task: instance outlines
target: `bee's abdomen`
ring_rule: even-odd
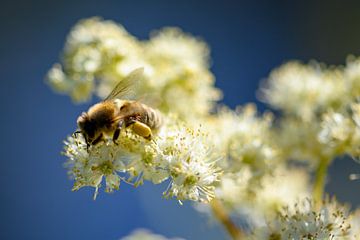
[[[147,125],[148,126],[152,129],[159,129],[162,123],[162,119],[161,115],[159,111],[147,106],[143,104],[142,103],[143,113],[140,121]]]

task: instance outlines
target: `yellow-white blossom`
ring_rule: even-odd
[[[184,120],[198,119],[207,115],[221,95],[220,91],[214,87],[214,77],[209,70],[209,49],[204,42],[176,28],[165,28],[153,34],[149,41],[139,41],[128,33],[122,26],[111,21],[105,21],[98,18],[90,18],[79,22],[69,34],[65,46],[61,64],[57,63],[49,70],[47,78],[48,82],[53,89],[59,92],[70,95],[75,102],[82,102],[88,100],[93,93],[104,99],[116,84],[125,76],[138,67],[144,67],[145,78],[137,86],[137,97],[149,102],[153,106],[166,113],[173,112]],[[192,107],[190,112],[188,106]]]
[[[334,125],[334,121],[330,121],[331,118],[323,116],[329,120],[325,122],[320,118],[311,122],[306,122],[294,117],[286,117],[280,120],[275,134],[278,137],[274,140],[282,151],[285,157],[291,160],[304,161],[308,163],[312,167],[316,167],[323,159],[331,160],[340,154],[345,154],[339,150],[341,145],[338,141],[336,146],[336,142],[331,137],[332,131],[331,127],[338,126]],[[333,122],[333,126],[329,124]]]
[[[178,200],[190,199],[196,201],[209,202],[214,196],[214,185],[219,179],[221,172],[219,168],[215,166],[220,157],[212,151],[212,147],[207,140],[207,134],[203,133],[201,129],[195,130],[183,126],[181,126],[176,130],[164,127],[159,134],[157,142],[158,147],[162,150],[163,157],[167,163],[171,178],[172,178],[168,189],[164,193],[166,197],[171,197],[175,196]]]
[[[272,170],[281,160],[280,151],[272,142],[271,134],[272,114],[266,114],[259,116],[254,105],[250,104],[242,108],[239,107],[236,112],[230,110],[225,108],[220,109],[218,114],[207,121],[205,125],[210,133],[210,139],[216,147],[216,150],[225,157],[218,163],[223,169],[225,174],[223,180],[228,182],[230,185],[221,183],[218,192],[219,196],[223,195],[222,198],[226,198],[227,194],[222,194],[223,190],[225,192],[232,191],[225,188],[231,186],[230,182],[234,183],[240,188],[244,188],[241,191],[244,196],[254,191],[253,186],[258,186],[263,176],[270,174]],[[237,202],[241,202],[240,197]]]
[[[220,109],[217,115],[209,118],[205,125],[208,130],[211,134],[210,140],[214,143],[216,151],[223,153],[224,159],[218,163],[222,168],[224,173],[216,189],[216,196],[231,210],[237,209],[250,211],[253,216],[265,215],[272,212],[272,213],[285,204],[292,204],[297,198],[309,196],[309,183],[308,178],[303,170],[290,169],[286,167],[282,158],[282,152],[275,143],[274,139],[274,135],[271,129],[273,117],[269,112],[262,115],[258,115],[254,105],[250,104],[241,108],[239,107],[235,112],[225,108]],[[285,181],[286,177],[290,177],[294,180]]]
[[[355,239],[350,230],[351,228],[348,210],[346,207],[340,205],[336,202],[334,200],[325,202],[322,206],[320,210],[317,210],[311,200],[307,199],[299,202],[294,206],[287,207],[282,210],[275,219],[270,219],[266,227],[262,227],[255,229],[253,234],[248,239],[265,240],[286,240],[290,239],[297,240],[313,239],[320,240],[355,240]]]
[[[310,179],[305,169],[290,167],[278,166],[274,170],[272,174],[264,177],[261,182],[262,187],[256,190],[255,209],[260,212],[265,213],[265,215],[269,215],[280,209],[284,206],[290,206],[295,204],[299,199],[303,199],[311,196],[310,189]]]
[[[350,155],[358,160],[360,159],[360,103],[355,103],[351,105],[352,111],[352,115],[351,117],[355,124],[354,131],[353,129],[351,143],[349,144],[349,148],[348,152]]]
[[[358,149],[359,137],[356,116],[356,106],[359,96],[359,86],[360,60],[350,57],[346,66],[328,67],[313,62],[308,65],[297,62],[290,62],[273,71],[261,90],[263,100],[267,102],[275,108],[282,111],[276,134],[277,138],[275,139],[287,158],[298,160],[307,160],[315,166],[321,161],[325,159],[330,162],[338,156],[347,153],[354,157],[358,157]]]
[[[293,114],[299,117],[305,121],[311,121],[319,111],[323,111],[330,107],[337,107],[342,104],[346,95],[346,88],[344,82],[343,76],[341,71],[337,69],[326,69],[315,63],[309,65],[305,65],[298,62],[290,62],[285,64],[271,73],[269,78],[261,90],[261,97],[275,108],[283,111],[287,114]]]
[[[227,172],[238,172],[243,166],[248,166],[257,174],[261,174],[268,169],[268,167],[281,159],[279,150],[273,143],[271,130],[272,122],[272,114],[267,113],[262,116],[257,114],[256,108],[252,103],[243,107],[238,107],[235,112],[225,108],[220,109],[218,115],[211,117],[206,123],[207,130],[212,134],[210,139],[211,139],[219,152],[223,153],[225,157],[221,163],[227,170]]]
[[[344,70],[346,85],[348,92],[351,97],[359,99],[360,95],[360,58],[358,57],[351,56],[347,58],[347,63]]]
[[[321,130],[318,135],[318,138],[320,142],[330,147],[333,152],[334,152],[334,156],[352,152],[351,150],[353,147],[353,136],[356,131],[356,126],[353,120],[348,116],[344,114],[331,112],[325,114],[321,123]]]
[[[214,102],[220,98],[220,91],[214,88],[214,77],[209,70],[209,49],[206,43],[183,32],[177,28],[165,28],[158,31],[154,32],[148,42],[143,42],[144,50],[144,56],[152,68],[152,75],[149,80],[153,88],[153,92],[158,93],[164,100],[160,103],[159,108],[163,110],[170,111],[175,110],[176,113],[183,118],[207,114],[214,104]],[[191,105],[191,111],[188,110]]]
[[[360,104],[356,103],[351,104],[351,111],[345,112],[344,113],[332,112],[332,111],[323,115],[323,120],[321,123],[321,130],[318,135],[318,138],[320,142],[330,147],[335,154],[339,155],[347,153],[348,154],[355,158],[359,158],[360,148]]]
[[[281,166],[277,166],[272,172],[273,173],[265,175],[261,178],[253,179],[255,178],[252,172],[248,168],[244,168],[235,174],[226,174],[222,177],[219,185],[216,190],[216,196],[230,209],[241,214],[245,212],[255,225],[261,223],[265,217],[273,216],[274,214],[284,206],[295,204],[298,200],[306,197],[310,197],[310,186],[309,177],[303,169],[298,169]]]
[[[48,74],[48,83],[57,91],[70,95],[75,102],[81,102],[89,99],[92,93],[98,91],[97,88],[102,89],[104,84],[112,86],[118,81],[132,70],[138,67],[142,66],[140,61],[127,72],[119,71],[119,65],[130,59],[139,58],[140,50],[136,39],[127,33],[123,27],[111,21],[103,21],[98,18],[90,18],[79,22],[71,31],[67,38],[64,50],[61,64],[55,64]],[[94,81],[102,79],[97,83]]]
[[[348,222],[349,221],[351,226],[350,233],[349,235],[354,237],[352,238],[356,240],[360,239],[360,209],[356,209],[348,218]]]

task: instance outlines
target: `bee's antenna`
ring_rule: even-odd
[[[72,136],[76,138],[77,138],[77,135],[82,132],[79,130],[75,130],[77,131],[73,132]]]

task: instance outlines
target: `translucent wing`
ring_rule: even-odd
[[[117,84],[112,91],[105,99],[104,101],[114,99],[116,98],[127,99],[134,97],[133,95],[135,95],[137,91],[136,91],[138,87],[140,82],[143,78],[144,69],[142,68],[137,68],[130,73]]]

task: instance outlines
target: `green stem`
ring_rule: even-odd
[[[315,205],[319,207],[321,205],[324,193],[325,183],[327,175],[327,172],[330,161],[326,158],[322,158],[319,163],[315,173],[315,177],[313,189],[313,198],[315,202]]]
[[[213,199],[210,203],[210,205],[212,209],[214,215],[218,220],[224,227],[232,238],[234,240],[239,240],[243,239],[243,232],[233,223],[228,214],[219,200],[215,199]]]

